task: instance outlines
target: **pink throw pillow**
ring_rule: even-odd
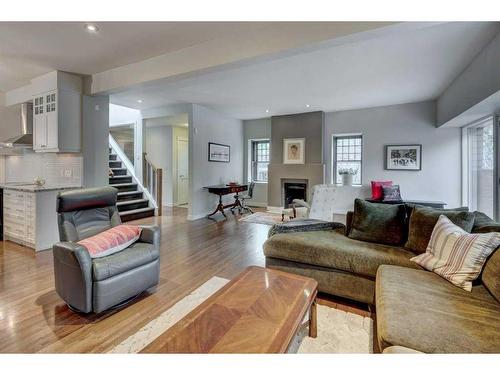
[[[98,258],[110,255],[125,249],[138,240],[141,234],[142,228],[132,225],[126,225],[122,224],[102,232],[96,235],[77,242],[87,249],[91,258]]]
[[[383,194],[383,186],[392,186],[393,182],[391,181],[371,181],[372,192],[372,196],[371,199],[374,200],[382,200],[384,195]]]

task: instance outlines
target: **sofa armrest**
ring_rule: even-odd
[[[346,236],[348,236],[350,233],[352,228],[352,224],[354,215],[354,212],[352,211],[348,211],[346,214],[346,223],[345,228],[346,226],[345,235]]]
[[[298,219],[287,222],[275,224],[271,227],[268,233],[268,238],[276,234],[284,233],[303,232],[320,231],[344,229],[344,225],[340,223],[334,222],[330,222],[313,219]]]
[[[69,242],[58,242],[53,247],[55,286],[57,292],[64,301],[72,307],[85,313],[92,311],[92,260],[86,248],[77,243]]]
[[[160,236],[161,234],[160,227],[156,225],[152,225],[150,226],[139,226],[143,229],[142,230],[139,240],[141,242],[152,244],[159,248],[160,244]]]

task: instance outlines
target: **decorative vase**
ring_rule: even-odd
[[[353,175],[349,174],[343,174],[342,177],[342,182],[344,186],[352,186],[353,182]]]

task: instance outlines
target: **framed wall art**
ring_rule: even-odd
[[[422,152],[422,145],[418,144],[411,145],[386,145],[386,170],[398,170],[417,171],[421,170]]]

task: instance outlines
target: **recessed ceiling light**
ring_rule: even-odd
[[[85,24],[85,26],[84,26],[87,31],[94,33],[98,32],[99,30],[98,26],[97,26],[93,24]]]
[[[139,103],[141,103],[144,102],[140,99],[136,101]]]
[[[304,105],[308,108],[311,106],[308,104]]]
[[[265,112],[268,113],[271,111],[268,109],[266,109]]]

